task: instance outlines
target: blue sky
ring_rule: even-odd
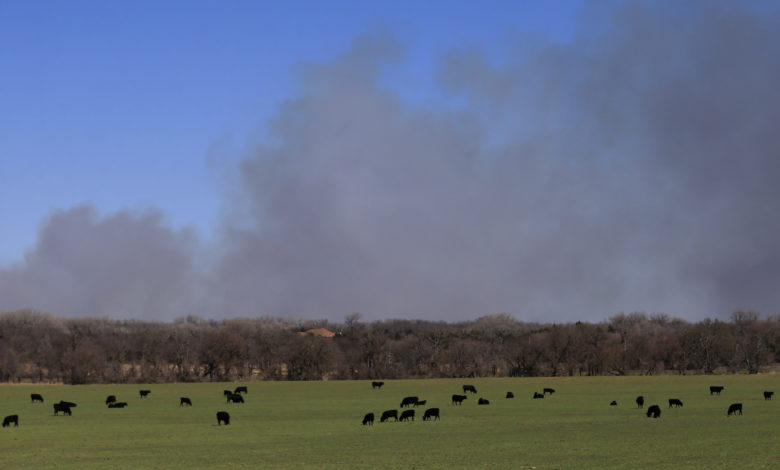
[[[780,142],[775,124],[780,121],[780,9],[774,1],[563,0],[487,2],[78,2],[0,1],[0,312],[29,307],[61,315],[171,320],[189,313],[211,318],[263,315],[337,319],[358,311],[368,320],[399,317],[460,321],[503,311],[529,321],[599,321],[621,311],[659,312],[690,319],[727,318],[736,308],[778,314],[780,266]]]
[[[0,77],[0,212],[0,265],[20,261],[25,250],[34,245],[39,226],[51,211],[89,202],[105,213],[124,208],[160,207],[170,224],[195,226],[207,238],[217,225],[220,197],[214,168],[209,165],[209,157],[224,163],[247,151],[247,146],[264,135],[266,121],[283,100],[296,96],[301,63],[329,61],[349,47],[355,36],[385,29],[407,46],[406,57],[388,69],[384,84],[395,89],[406,99],[423,103],[442,100],[434,81],[440,54],[458,46],[478,46],[499,54],[503,38],[514,31],[544,35],[558,41],[568,41],[576,25],[579,1],[533,2],[297,2],[293,1],[185,2],[70,2],[0,2],[0,59],[4,71]]]

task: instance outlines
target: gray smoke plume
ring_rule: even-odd
[[[598,321],[620,311],[662,312],[686,318],[723,317],[740,307],[776,314],[780,293],[774,286],[780,277],[780,139],[776,130],[780,117],[780,18],[775,10],[759,14],[733,2],[623,3],[608,10],[609,16],[584,13],[582,26],[571,43],[557,44],[518,36],[510,54],[497,64],[478,48],[451,51],[442,58],[439,78],[443,91],[460,106],[414,106],[382,85],[382,69],[404,58],[402,49],[391,37],[359,37],[351,49],[332,62],[303,67],[300,96],[282,103],[268,130],[269,138],[240,163],[238,187],[225,204],[231,209],[214,260],[203,273],[194,274],[191,236],[161,227],[159,215],[118,214],[136,230],[158,235],[148,242],[141,236],[132,253],[151,243],[159,252],[148,264],[119,253],[130,253],[119,237],[107,245],[99,239],[112,217],[87,223],[103,259],[130,264],[107,289],[103,275],[68,279],[64,285],[85,284],[75,289],[53,288],[55,276],[85,275],[80,257],[63,260],[46,252],[47,240],[58,240],[64,221],[51,220],[23,265],[0,271],[0,299],[12,298],[27,287],[46,292],[44,308],[56,313],[121,311],[137,317],[158,308],[160,317],[191,313],[212,317],[272,315],[340,319],[350,312],[362,312],[368,320],[391,317],[460,320],[503,311],[533,321]],[[134,294],[110,287],[133,284]],[[170,268],[158,270],[170,249]]]

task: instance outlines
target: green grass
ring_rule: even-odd
[[[780,397],[764,402],[763,390],[780,391],[780,375],[767,375],[490,379],[426,380],[387,381],[382,390],[372,390],[368,381],[288,382],[250,382],[245,405],[225,404],[221,391],[239,384],[94,385],[90,386],[34,385],[0,385],[0,416],[20,414],[20,428],[0,428],[0,468],[68,469],[109,468],[399,468],[509,468],[518,469],[647,468],[670,469],[693,468],[780,468]],[[403,396],[416,395],[441,409],[441,422],[421,422],[422,408],[414,423],[378,423],[382,410],[397,408]],[[462,406],[451,406],[449,397],[471,382],[492,405],[478,407],[472,394]],[[659,403],[663,412],[660,420],[647,419],[633,402],[640,393],[646,397],[645,407]],[[77,402],[71,417],[53,416],[52,403],[61,400]],[[109,393],[130,404],[127,409],[107,409],[103,402]],[[726,417],[726,408],[735,401],[744,403],[744,416]],[[230,411],[231,426],[217,426],[215,415],[218,410]],[[531,395],[545,387],[553,387],[558,392],[542,400],[531,400]],[[372,410],[378,417],[373,427],[359,425],[363,415]],[[683,409],[668,409],[667,399],[675,396],[684,402]],[[725,385],[721,396],[709,396],[708,385]],[[30,404],[29,393],[44,394],[45,404]],[[191,397],[193,408],[179,408],[179,396]],[[153,390],[145,400],[137,396],[141,387]],[[512,401],[502,398],[509,389],[517,396]],[[618,407],[607,406],[611,400],[618,400]]]

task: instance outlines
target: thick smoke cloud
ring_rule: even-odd
[[[99,315],[120,311],[138,317],[157,309],[163,318],[191,312],[211,317],[274,315],[339,319],[356,310],[370,319],[397,317],[455,320],[508,311],[521,319],[547,321],[600,320],[619,311],[663,312],[684,318],[723,317],[740,307],[776,314],[780,293],[772,283],[780,277],[780,152],[776,123],[780,121],[780,18],[775,14],[758,15],[735,4],[625,3],[609,11],[609,20],[583,12],[583,26],[570,44],[551,44],[537,38],[517,38],[511,53],[497,64],[479,49],[449,51],[442,59],[439,78],[443,90],[460,106],[413,106],[382,85],[382,69],[403,60],[403,50],[391,37],[359,37],[352,48],[331,63],[304,66],[300,96],[282,104],[268,129],[269,139],[240,163],[238,186],[225,204],[231,208],[216,254],[206,270],[194,275],[189,235],[161,227],[159,215],[117,214],[131,225],[126,231],[156,234],[148,242],[140,236],[131,251],[121,242],[103,243],[103,225],[116,220],[86,218],[94,240],[67,260],[48,254],[47,244],[68,232],[67,212],[56,217],[42,230],[41,241],[22,266],[0,271],[2,300],[33,285],[48,309],[59,314],[90,310]],[[130,265],[108,280],[84,267],[82,258]],[[138,252],[149,243],[159,252],[146,264],[124,253]],[[88,252],[101,246],[99,257]]]
[[[188,231],[172,231],[163,224],[162,215],[155,211],[138,212],[123,211],[101,218],[92,206],[82,206],[53,213],[40,231],[38,242],[19,265],[0,270],[0,297],[3,309],[34,308],[66,316],[108,316],[118,318],[136,318],[150,320],[164,318],[171,319],[179,315],[188,313],[196,277],[192,264],[195,236]]]

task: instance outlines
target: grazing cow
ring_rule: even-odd
[[[152,392],[149,390],[140,390],[139,392],[140,398],[144,398]]]
[[[646,416],[648,417],[659,418],[661,414],[661,411],[660,406],[656,405],[652,405],[648,407],[648,408]]]
[[[555,390],[551,388],[544,388],[543,391],[544,394],[548,394],[548,393],[552,395],[554,392],[555,394]]]
[[[188,406],[192,406],[192,402],[191,402],[190,398],[186,397],[180,397],[180,407],[185,405]]]
[[[381,389],[381,388],[384,384],[384,382],[380,381],[372,381],[372,389]]]
[[[59,412],[61,412],[69,416],[71,416],[71,407],[63,404],[61,403],[55,403],[53,406],[54,411],[54,415],[57,416]]]
[[[409,407],[407,406],[416,405],[418,402],[418,397],[414,396],[409,396],[411,397],[404,397],[400,405],[400,408]]]
[[[505,398],[507,399],[511,399],[514,398],[514,394],[510,391],[508,392],[507,393]]]
[[[231,395],[227,397],[227,403],[232,403],[230,402],[237,403],[244,403],[244,401],[243,397],[239,394],[231,394]]]
[[[742,415],[742,403],[735,403],[730,405],[727,412],[727,416],[730,416],[739,412],[739,415]]]
[[[476,388],[472,385],[462,385],[463,393],[470,392],[475,393],[476,395],[477,391]]]
[[[610,404],[610,406],[617,406],[617,402],[616,401],[612,401]]]
[[[773,391],[764,391],[763,393],[765,401],[766,400],[771,400],[774,393]]]
[[[414,422],[415,410],[411,409],[409,410],[404,410],[401,415],[399,421],[404,422],[402,421],[407,421],[410,419]]]
[[[467,399],[467,396],[463,395],[452,394],[452,404],[462,405],[463,400]]]
[[[669,408],[676,407],[683,407],[683,403],[678,399],[676,398],[672,398],[668,400],[669,404]]]
[[[4,418],[2,423],[2,427],[8,427],[12,424],[14,424],[14,427],[18,427],[18,415],[9,415]]]
[[[638,396],[636,399],[636,403],[638,408],[643,408],[644,402],[644,397],[642,396]]]
[[[710,395],[716,394],[720,395],[721,391],[726,387],[722,386],[710,386]]]
[[[43,403],[44,400],[41,394],[34,393],[30,395],[32,403],[39,402]]]
[[[244,393],[248,393],[248,388],[245,386],[239,386],[235,388],[234,394]]]
[[[431,418],[435,418],[436,420],[440,420],[440,413],[439,408],[430,408],[424,411],[423,421],[429,421]]]
[[[225,426],[230,424],[230,416],[228,412],[224,411],[220,411],[216,414],[218,422],[218,425],[220,425],[224,422]]]
[[[387,410],[382,413],[382,414],[380,418],[381,423],[385,422],[390,419],[388,418],[392,418],[396,421],[398,421],[398,415],[397,410]]]
[[[489,400],[485,399],[480,397],[478,400],[478,405],[488,405],[490,404]]]
[[[373,425],[374,419],[374,414],[372,413],[367,413],[364,417],[362,423],[362,425]]]
[[[533,397],[533,399],[543,399],[545,397],[544,394],[541,394],[537,392],[534,392]]]
[[[105,403],[107,406],[117,401],[115,395],[110,395],[106,397]]]
[[[125,402],[113,402],[115,403],[110,403],[108,406],[108,408],[123,408],[129,405]]]

